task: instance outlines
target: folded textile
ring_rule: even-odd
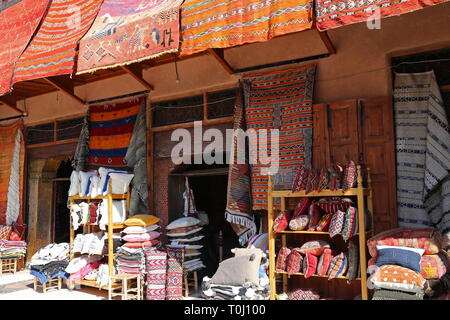
[[[30,274],[38,278],[39,282],[42,284],[43,284],[47,283],[50,279],[57,278],[69,279],[69,274],[63,271],[57,271],[49,276],[46,275],[36,270],[30,270]]]
[[[65,260],[63,261],[52,261],[46,264],[42,265],[31,265],[30,270],[38,272],[48,278],[52,278],[52,276],[56,273],[60,272],[64,272],[67,267],[69,263],[69,262]]]

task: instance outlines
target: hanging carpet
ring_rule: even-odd
[[[49,2],[48,0],[23,0],[12,6],[0,11],[0,95],[3,95],[11,90],[14,65],[17,61],[31,39],[34,33],[47,9]]]
[[[22,133],[22,121],[20,121],[8,126],[0,126],[0,144],[2,147],[0,150],[0,225],[10,225],[15,222],[22,224],[21,205],[23,197],[23,187],[25,148],[24,139]]]
[[[77,74],[92,72],[97,70],[116,67],[147,59],[154,58],[166,53],[179,51],[179,13],[182,0],[157,0],[153,1],[139,0],[104,0],[99,13],[90,30],[80,42],[80,51],[78,59]]]
[[[159,250],[152,249],[150,250],[144,250],[146,258],[146,284],[147,288],[146,297],[147,300],[165,300],[166,294],[166,275],[167,257],[167,253]]]
[[[398,222],[400,227],[418,227],[431,226],[439,229],[448,243],[450,236],[450,130],[440,91],[433,71],[422,73],[407,73],[395,75],[394,101],[397,163],[397,194]]]
[[[312,14],[313,2],[306,0],[275,0],[271,1],[247,0],[226,0],[222,1],[202,0],[185,0],[182,6],[181,13],[181,24],[182,34],[181,55],[187,55],[213,48],[225,48],[248,43],[266,41],[280,35],[301,31],[312,27]]]
[[[315,70],[315,65],[308,65],[303,67],[257,75],[244,76],[245,100],[245,115],[247,130],[253,129],[259,134],[264,129],[279,129],[279,166],[278,171],[274,176],[274,180],[293,181],[295,173],[295,169],[299,166],[311,167],[312,131],[313,127],[312,110],[312,101]],[[269,150],[274,147],[274,137],[268,137],[267,151],[250,140],[250,148],[256,151],[250,151],[252,210],[267,210],[267,189],[268,177],[262,171],[267,170],[271,165],[260,162],[266,151],[269,157],[274,155]],[[259,157],[256,164],[251,158],[256,155]],[[262,136],[258,136],[259,144]]]
[[[79,41],[90,28],[99,10],[102,0],[53,0],[51,4],[48,12],[39,28],[37,33],[16,64],[14,74],[13,83],[28,80],[58,75],[71,74],[74,72],[76,54]]]

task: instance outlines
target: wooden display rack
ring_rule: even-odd
[[[107,226],[108,242],[108,254],[107,252],[109,275],[114,275],[114,251],[113,236],[114,230],[126,228],[123,223],[112,223],[113,219],[113,200],[126,200],[126,218],[128,214],[130,199],[130,191],[126,194],[112,194],[111,189],[111,181],[109,181],[108,189],[108,193],[104,196],[91,197],[87,196],[69,196],[70,208],[70,212],[75,201],[82,200],[89,202],[107,200],[108,208],[108,222]],[[76,284],[92,287],[94,287],[105,290],[110,290],[108,285],[101,287],[97,284],[95,280],[83,280],[77,281],[71,281],[71,288]],[[74,259],[74,253],[72,250],[75,234],[72,223],[72,219],[70,217],[70,260]],[[96,225],[87,223],[79,225],[87,228],[87,233],[91,233]],[[113,288],[119,287],[120,283],[112,283]]]
[[[292,198],[315,197],[330,197],[353,196],[357,197],[358,228],[359,246],[359,256],[361,277],[354,280],[360,282],[362,300],[368,300],[367,281],[367,272],[366,235],[371,235],[372,231],[360,232],[366,229],[365,222],[365,206],[367,201],[367,209],[371,212],[372,226],[373,230],[373,209],[371,183],[369,169],[367,169],[367,187],[364,189],[361,168],[360,164],[357,167],[357,186],[343,193],[342,189],[334,191],[328,189],[318,192],[314,191],[306,194],[304,189],[295,193],[289,190],[273,190],[272,177],[269,175],[268,188],[268,226],[269,248],[269,263],[270,299],[274,301],[276,294],[276,276],[282,275],[283,291],[287,293],[288,287],[288,276],[287,272],[277,272],[275,268],[275,239],[280,233],[283,248],[287,245],[287,235],[297,234],[312,235],[326,235],[330,232],[304,231],[291,231],[273,232],[273,222],[276,216],[273,209],[274,198],[280,198],[281,202],[281,211],[286,210],[286,198]],[[296,273],[292,276],[303,276],[303,273]],[[322,276],[314,275],[311,277],[319,277],[326,278],[329,276]],[[348,279],[344,275],[336,279]]]

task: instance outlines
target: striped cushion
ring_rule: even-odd
[[[330,266],[331,262],[333,258],[331,249],[325,249],[321,256],[320,257],[317,269],[317,273],[319,276],[323,276],[327,275],[328,270]]]
[[[344,192],[351,188],[355,185],[357,176],[356,167],[354,161],[349,161],[344,170],[342,181],[342,188]]]
[[[311,204],[311,199],[306,197],[303,197],[298,203],[294,211],[292,218],[294,218],[298,216],[306,214],[306,213],[309,208]]]
[[[327,214],[323,216],[322,217],[318,224],[317,223],[316,231],[323,232],[324,232],[327,230],[328,230],[330,223],[331,222],[332,214]]]
[[[349,281],[354,280],[357,276],[358,272],[359,260],[359,256],[358,247],[354,241],[350,241],[349,243],[348,250],[348,255],[349,263],[347,277]]]
[[[264,253],[265,252],[268,250],[268,234],[266,233],[262,233],[264,234],[256,234],[251,237],[250,238],[247,245],[247,248],[251,248],[253,247],[261,249]]]
[[[345,241],[347,241],[352,237],[357,234],[358,230],[358,216],[356,208],[352,207],[348,208],[345,216],[345,220],[344,225],[342,231],[342,237],[343,237]]]
[[[328,279],[330,280],[340,276],[342,276],[346,273],[348,266],[348,259],[346,255],[343,252],[333,257],[328,272]]]
[[[338,234],[342,231],[343,226],[345,217],[345,212],[339,210],[332,216],[329,229],[330,238],[331,238]]]

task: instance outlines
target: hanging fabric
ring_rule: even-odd
[[[184,204],[184,210],[183,215],[186,216],[196,216],[197,214],[193,192],[189,185],[189,182],[188,177],[185,177],[185,190],[183,194]]]
[[[0,126],[0,144],[2,147],[0,151],[0,225],[10,225],[16,222],[22,225],[21,207],[23,196],[23,188],[25,149],[25,145],[22,132],[23,122],[18,121],[13,124],[8,126]]]
[[[448,120],[434,72],[430,71],[423,73],[395,73],[394,98],[397,164],[397,192],[398,222],[400,227],[420,227],[429,226],[438,228],[443,234],[446,241],[450,244],[450,133]]]

